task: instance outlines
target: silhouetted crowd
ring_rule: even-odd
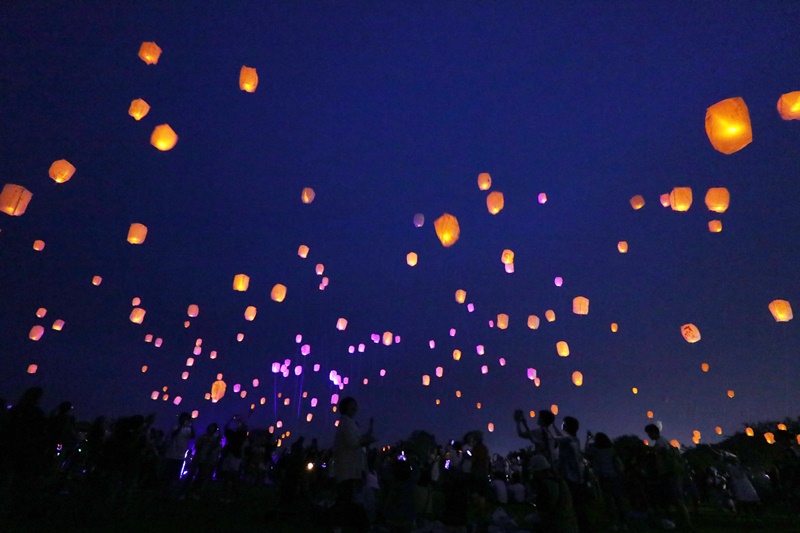
[[[41,407],[42,388],[29,388],[15,404],[0,410],[0,495],[0,519],[35,516],[54,498],[79,489],[104,508],[124,514],[133,499],[144,492],[174,504],[188,499],[226,504],[236,502],[252,487],[272,487],[276,496],[266,519],[286,521],[299,514],[312,517],[319,527],[339,531],[505,531],[582,532],[612,530],[692,529],[692,518],[700,504],[751,518],[756,524],[764,506],[797,510],[800,506],[800,453],[797,443],[786,444],[782,458],[765,471],[748,468],[731,452],[710,448],[711,456],[701,465],[693,464],[661,434],[660,423],[645,426],[646,439],[628,435],[612,440],[605,434],[586,432],[583,444],[578,437],[580,421],[567,415],[558,428],[553,413],[543,409],[532,418],[517,410],[513,417],[518,436],[526,441],[527,446],[505,456],[489,453],[481,431],[469,431],[462,437],[439,443],[432,434],[418,430],[394,446],[375,447],[372,420],[363,432],[356,419],[359,404],[351,397],[340,400],[333,448],[321,449],[314,438],[308,445],[302,436],[289,443],[279,443],[269,431],[248,428],[247,417],[235,415],[222,427],[214,423],[197,432],[190,414],[182,413],[168,432],[153,427],[154,418],[137,415],[109,421],[100,416],[92,424],[75,422],[72,403],[63,401],[47,416]],[[537,422],[531,430],[528,417]]]

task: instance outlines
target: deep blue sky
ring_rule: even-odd
[[[98,6],[15,3],[5,7],[0,27],[0,182],[22,184],[35,195],[23,217],[0,216],[0,393],[12,401],[30,384],[46,387],[45,407],[70,398],[81,418],[155,411],[166,426],[180,410],[200,410],[199,425],[223,421],[265,396],[250,424],[263,427],[283,420],[284,430],[331,439],[330,370],[351,378],[344,392],[361,400],[361,419],[374,415],[381,442],[390,443],[419,427],[444,440],[495,423],[488,446],[501,451],[524,445],[513,435],[512,410],[558,407],[595,431],[642,434],[648,409],[664,424],[664,435],[688,443],[695,428],[710,442],[718,424],[730,435],[745,421],[798,415],[798,322],[775,323],[766,306],[777,297],[800,306],[799,122],[783,122],[774,108],[781,93],[800,90],[797,3],[681,3],[658,9],[638,3],[353,2],[193,3]],[[733,95],[745,98],[753,125],[754,143],[732,156],[714,151],[704,132],[705,109]],[[436,239],[432,221],[446,211],[459,217],[462,238],[447,250]],[[695,202],[686,214],[661,207],[658,196],[677,186],[692,186]],[[507,206],[491,216],[475,179],[489,171]],[[152,128],[166,121],[180,135],[176,148],[163,154],[148,144]],[[731,208],[718,217],[702,201],[710,186],[730,189]],[[57,184],[46,175],[51,162],[64,157],[78,168],[70,182]],[[253,95],[238,90],[240,66],[257,67],[261,82]],[[164,50],[158,65],[147,66],[136,56],[142,41],[155,41]],[[288,359],[305,367],[303,377],[275,378],[270,365]],[[221,371],[230,391],[216,406],[202,398]],[[125,242],[132,221],[148,225],[147,241],[139,247]],[[137,123],[126,112],[135,97],[151,103],[150,114]],[[147,314],[142,326],[128,322],[132,298],[139,296]],[[704,338],[693,346],[681,339],[680,325],[696,323]],[[388,330],[403,338],[399,346],[374,345],[368,337]],[[577,294],[591,299],[589,316],[573,316],[570,303]],[[499,256],[505,247],[515,251],[515,274],[505,274]],[[231,291],[237,272],[252,276],[248,293]],[[331,285],[319,292],[315,264],[323,263]],[[289,287],[283,304],[269,300],[275,282]],[[499,312],[511,317],[507,331],[487,327]],[[204,348],[192,369],[184,366],[198,337]],[[444,366],[444,377],[423,388],[420,377]],[[198,303],[201,315],[185,330],[186,307]],[[453,300],[456,289],[465,289],[474,314]],[[317,192],[313,204],[302,205],[299,192],[308,185]],[[169,386],[170,402],[151,401],[150,392]],[[706,225],[713,217],[723,220],[723,233],[710,234]],[[142,340],[147,332],[165,338],[160,350]],[[48,328],[39,342],[27,338],[35,323]],[[528,313],[543,318],[539,331],[525,327]],[[637,193],[648,203],[637,212],[627,202]],[[570,343],[570,357],[556,356],[558,340]],[[254,323],[242,318],[247,305],[259,307]],[[312,346],[312,354],[302,357],[296,334]],[[540,388],[526,378],[527,367],[538,369]],[[570,383],[573,370],[584,372],[583,388]],[[301,243],[312,249],[306,261],[295,255]],[[404,263],[410,250],[420,255],[414,269]],[[248,391],[244,400],[231,393],[236,382]],[[350,321],[345,333],[334,329],[339,316]],[[291,397],[291,406],[275,405],[277,393]],[[62,332],[49,329],[57,317],[67,321]],[[417,211],[427,218],[421,229],[411,223]],[[629,254],[616,252],[618,240],[628,240]],[[347,353],[357,343],[367,343],[366,353]],[[31,249],[35,238],[47,242],[43,252]],[[553,324],[543,321],[549,307],[558,315]],[[39,364],[38,374],[25,374],[29,363]]]

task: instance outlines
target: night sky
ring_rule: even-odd
[[[706,443],[744,429],[743,422],[798,416],[800,367],[798,321],[776,323],[767,307],[782,298],[800,310],[800,121],[783,121],[775,108],[781,94],[800,90],[800,6],[795,2],[613,3],[465,2],[203,2],[95,4],[17,2],[6,3],[0,23],[0,184],[20,184],[34,194],[26,212],[17,218],[0,213],[0,395],[12,402],[30,385],[45,387],[44,409],[71,399],[79,419],[156,412],[159,426],[168,427],[179,412],[198,410],[197,428],[255,407],[250,424],[333,441],[333,393],[357,397],[362,424],[374,415],[380,444],[389,444],[421,428],[443,441],[482,428],[491,451],[506,451],[526,444],[515,436],[512,411],[550,408],[579,419],[584,429],[643,436],[643,425],[660,419],[664,435],[689,445],[695,429]],[[706,108],[731,96],[745,99],[752,123],[753,143],[729,156],[714,150],[704,130]],[[445,212],[459,218],[461,238],[449,249],[439,243],[432,222]],[[694,202],[686,213],[662,207],[658,197],[678,186],[692,187]],[[180,137],[174,149],[162,153],[149,144],[154,126],[167,122]],[[721,214],[709,211],[702,200],[711,186],[730,190],[730,208]],[[78,169],[69,182],[58,184],[47,176],[50,164],[65,158]],[[260,81],[254,94],[238,89],[241,66],[256,67]],[[137,57],[142,41],[154,41],[164,50],[156,66]],[[219,372],[229,388],[218,404],[204,399]],[[138,221],[150,230],[141,246],[126,242],[129,225]],[[150,114],[136,122],[126,111],[136,97],[150,103]],[[506,207],[495,216],[487,211],[486,195],[502,191]],[[681,325],[696,324],[703,338],[693,345],[682,339]],[[572,314],[572,299],[580,295],[591,300],[588,316]],[[136,296],[147,313],[141,325],[128,320]],[[233,277],[242,272],[252,278],[246,293],[232,290]],[[500,259],[504,248],[515,251],[514,272],[508,275]],[[374,344],[372,334],[400,336],[400,344]],[[283,303],[269,299],[276,282],[288,287]],[[489,327],[500,312],[509,315],[508,329]],[[480,172],[491,173],[491,191],[477,187]],[[331,370],[349,379],[343,390],[331,383]],[[312,204],[300,201],[304,186],[316,191]],[[38,323],[45,333],[36,343],[27,334]],[[525,325],[531,313],[542,319],[537,331]],[[569,342],[569,357],[555,353],[560,340]],[[146,333],[164,339],[160,349],[145,341]],[[722,233],[708,232],[711,219],[722,220]],[[641,194],[647,203],[637,211],[628,202]],[[289,360],[287,378],[271,369]],[[243,313],[252,304],[259,311],[251,323]],[[583,387],[571,383],[576,369],[584,374]],[[527,368],[536,368],[540,386],[527,378]],[[416,267],[405,264],[408,252],[419,254]],[[458,288],[467,291],[464,305],[454,301]],[[199,305],[199,317],[187,317],[189,304]],[[61,332],[50,329],[56,318],[66,321]],[[426,217],[420,229],[412,223],[417,212]],[[305,260],[296,253],[301,244],[311,249]],[[616,250],[622,239],[630,244],[627,255]]]

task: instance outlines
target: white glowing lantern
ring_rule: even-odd
[[[413,223],[416,228],[421,228],[424,224],[425,218],[423,214],[419,213],[415,214],[413,219]]]

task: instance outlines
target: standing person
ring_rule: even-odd
[[[530,431],[523,413],[521,410],[517,410],[514,414],[518,436],[530,440],[535,446],[536,453],[542,455],[547,461],[551,468],[557,469],[559,458],[559,451],[557,447],[556,437],[560,435],[553,426],[555,417],[551,411],[547,410],[540,411],[537,421],[538,428]]]
[[[248,434],[248,428],[239,414],[235,414],[226,425],[224,430],[225,442],[221,455],[222,460],[220,468],[226,487],[226,494],[223,501],[227,503],[231,503],[234,497],[238,496],[240,479],[240,473],[243,455],[243,450],[247,440]]]
[[[623,463],[617,455],[612,442],[605,433],[600,432],[593,436],[588,430],[585,451],[585,456],[590,459],[594,471],[598,478],[601,490],[612,529],[616,530],[623,525],[625,516],[623,504],[623,497],[624,491],[621,477],[624,471]]]
[[[345,522],[357,528],[368,528],[369,524],[364,507],[356,503],[356,496],[362,489],[366,473],[366,456],[364,448],[375,441],[373,434],[373,422],[371,418],[368,431],[362,434],[355,419],[359,406],[353,397],[346,397],[339,402],[338,407],[340,418],[335,436],[333,449],[334,469],[337,485],[336,512],[333,517],[337,525],[341,525]]]
[[[660,432],[660,428],[654,424],[648,424],[644,429],[650,440],[650,446],[654,453],[656,483],[658,494],[661,498],[661,504],[666,512],[674,505],[685,528],[692,529],[690,518],[683,499],[682,483],[683,475],[683,467],[681,458],[679,453]]]
[[[589,531],[587,507],[590,499],[584,483],[585,466],[577,433],[579,426],[579,422],[575,417],[568,416],[563,419],[562,428],[565,434],[558,434],[555,438],[559,452],[559,472],[569,488],[579,525],[580,531]]]
[[[171,430],[164,455],[164,479],[166,490],[171,493],[178,485],[190,441],[195,437],[195,432],[190,414],[185,412],[179,414],[176,426]]]
[[[198,438],[195,444],[195,452],[190,465],[189,473],[186,480],[188,489],[193,499],[199,499],[207,483],[211,478],[215,467],[217,463],[221,449],[221,438],[219,428],[216,423],[212,423],[207,426],[206,432]]]

